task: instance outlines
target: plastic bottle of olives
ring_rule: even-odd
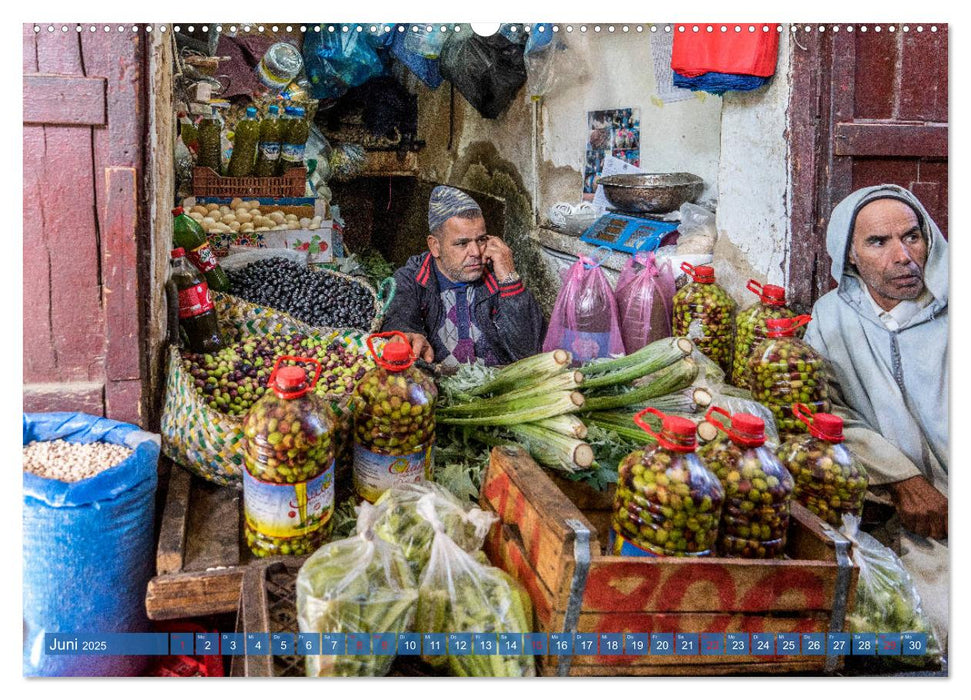
[[[809,345],[795,336],[795,331],[812,320],[808,314],[785,319],[770,319],[766,321],[767,339],[756,346],[749,360],[751,378],[749,387],[754,399],[769,408],[775,417],[781,440],[806,433],[806,426],[794,417],[791,411],[793,404],[800,403],[809,405],[814,413],[830,411],[830,406],[826,376],[825,360]]]
[[[754,348],[767,337],[766,321],[770,319],[795,317],[795,313],[785,305],[785,288],[774,285],[761,285],[755,280],[748,280],[747,289],[758,295],[759,301],[736,315],[735,330],[734,355],[731,378],[731,383],[737,387],[746,388],[750,387],[750,376],[748,361]],[[800,328],[796,337],[801,337],[804,331]]]
[[[616,555],[641,556],[704,556],[713,554],[725,492],[718,479],[704,464],[695,452],[696,442],[694,423],[688,419],[664,414],[652,407],[635,415],[634,422],[657,440],[656,444],[633,452],[621,462],[613,509],[610,550]],[[661,418],[661,432],[657,434],[643,418],[647,412]]]
[[[790,501],[794,485],[792,477],[773,452],[765,446],[764,422],[761,418],[747,413],[732,414],[719,407],[711,407],[706,415],[706,421],[727,433],[728,439],[711,441],[698,449],[698,455],[721,482],[725,492],[718,536],[718,552],[721,556],[749,558],[772,558],[784,554],[790,514]],[[712,416],[717,412],[731,421],[728,430]]]
[[[715,281],[714,269],[709,266],[693,266],[686,262],[680,268],[693,280],[678,291],[673,298],[672,332],[674,336],[684,336],[693,341],[701,352],[720,366],[727,376],[731,372],[734,323],[733,316],[736,305],[733,299]]]
[[[397,331],[368,336],[368,346],[378,365],[363,376],[356,387],[354,405],[354,423],[355,439],[353,465],[353,480],[355,491],[360,497],[373,502],[386,490],[396,483],[419,483],[430,478],[435,425],[434,410],[438,392],[433,380],[413,366],[414,359],[406,335]],[[375,349],[374,341],[380,338],[390,338],[380,353]]]
[[[245,469],[243,476],[245,535],[248,546],[256,556],[287,555],[307,555],[316,550],[330,531],[334,506],[334,486],[333,419],[327,402],[312,391],[320,375],[321,364],[314,358],[280,356],[268,380],[268,391],[250,409],[243,420]],[[298,365],[280,365],[286,360],[316,367],[313,379],[308,381],[306,368]]]
[[[802,403],[792,407],[793,415],[807,426],[810,434],[789,439],[778,448],[777,455],[792,475],[795,483],[794,498],[825,521],[838,528],[842,526],[842,514],[847,513],[859,516],[862,512],[865,495],[868,485],[868,474],[843,443],[843,420],[838,416],[827,413],[812,413],[809,407]]]

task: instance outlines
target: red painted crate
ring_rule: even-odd
[[[223,177],[210,168],[197,166],[193,170],[193,195],[200,197],[278,197],[302,197],[305,193],[307,170],[303,167],[289,169],[284,175],[277,177]]]

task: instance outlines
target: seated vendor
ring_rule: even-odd
[[[846,443],[868,470],[871,488],[887,490],[896,507],[902,525],[901,558],[916,583],[926,612],[946,641],[948,610],[948,286],[947,241],[913,193],[892,184],[858,189],[834,209],[827,231],[827,248],[838,287],[817,300],[805,339],[829,361],[833,373],[831,395],[837,412],[847,420]]]
[[[394,275],[397,285],[396,292],[383,324],[383,331],[398,330],[408,335],[415,356],[430,362],[454,366],[481,360],[487,365],[503,365],[540,352],[544,333],[544,318],[540,308],[517,274],[511,250],[500,238],[488,235],[481,209],[469,195],[452,187],[438,186],[431,193],[428,216],[429,232],[427,239],[429,251],[412,257]]]

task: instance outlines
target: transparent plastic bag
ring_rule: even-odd
[[[584,255],[565,272],[563,285],[557,297],[543,346],[544,353],[561,348],[572,353],[574,366],[578,366],[593,359],[625,354],[618,318],[616,300],[609,282],[600,267],[601,260],[596,262]]]
[[[785,289],[774,285],[761,285],[754,280],[748,280],[747,289],[758,295],[759,301],[737,314],[735,325],[734,357],[731,376],[731,383],[738,387],[749,389],[751,384],[751,374],[748,362],[754,349],[767,337],[768,332],[765,322],[770,319],[791,318],[796,316],[795,312],[785,305]],[[802,338],[805,329],[799,328],[796,336]]]
[[[348,32],[306,32],[303,45],[303,61],[312,96],[318,100],[339,98],[350,88],[363,84],[371,78],[382,74],[385,70],[385,65],[375,48],[366,27],[358,33],[356,25],[350,25]]]
[[[658,266],[653,253],[637,253],[628,260],[620,274],[616,289],[616,299],[624,347],[627,353],[632,353],[654,341],[671,335],[672,300],[675,293],[675,284],[669,260]]]
[[[532,24],[526,45],[524,55],[527,76],[526,87],[527,100],[534,100],[552,93],[557,90],[580,82],[587,72],[587,66],[583,56],[577,49],[569,47],[563,32],[556,33],[552,31],[553,24]]]
[[[716,284],[713,267],[708,266],[693,266],[685,261],[680,268],[693,280],[677,291],[672,300],[672,335],[687,337],[695,343],[699,351],[718,364],[724,373],[730,373],[731,366],[735,303],[723,288]]]
[[[802,315],[783,319],[769,319],[766,323],[769,337],[755,347],[749,359],[750,387],[753,398],[766,406],[773,412],[780,435],[783,439],[807,432],[806,425],[792,413],[792,405],[801,404],[809,406],[813,413],[828,413],[832,407],[829,399],[826,362],[822,356],[806,342],[792,335],[796,328],[809,322],[810,316]]]
[[[442,486],[431,482],[417,484],[396,484],[389,489],[375,502],[374,507],[377,512],[374,525],[374,532],[384,540],[400,547],[417,579],[424,569],[430,556],[434,530],[429,521],[418,515],[417,505],[424,496],[430,496],[436,515],[443,524],[446,535],[467,552],[473,553],[481,548],[492,524],[497,520],[496,516],[478,508],[465,506]]]
[[[846,619],[848,631],[866,633],[914,632],[927,634],[927,653],[921,657],[899,656],[894,660],[922,665],[940,662],[941,648],[935,630],[923,612],[920,595],[909,574],[897,555],[866,532],[860,531],[860,517],[844,513],[840,532],[853,544],[852,557],[859,570],[856,602]]]
[[[444,525],[437,515],[433,495],[429,494],[421,498],[416,508],[419,515],[432,525],[434,533],[429,561],[421,578],[414,628],[425,633],[501,633],[520,634],[532,632],[532,606],[528,596],[520,585],[501,569],[483,564],[481,556],[467,553],[446,534]],[[423,656],[423,660],[438,668],[447,668],[453,675],[463,677],[533,677],[535,673],[533,657],[528,655],[451,655],[445,656]]]
[[[724,486],[725,495],[719,527],[717,549],[720,556],[750,558],[774,558],[784,555],[790,512],[790,502],[794,486],[793,478],[765,442],[764,423],[752,414],[733,414],[714,406],[706,415],[706,420],[720,428],[726,435],[725,439],[711,441],[698,449],[698,455]],[[731,426],[727,429],[713,417],[713,413],[719,413],[731,419]]]
[[[368,503],[362,503],[358,518],[357,535],[326,544],[311,555],[299,570],[296,581],[298,625],[301,633],[392,633],[399,634],[412,629],[418,592],[414,577],[400,549],[376,536],[373,530],[375,511]],[[308,676],[383,676],[387,674],[394,659],[394,655],[325,655],[306,657],[306,672]]]
[[[677,245],[677,255],[709,254],[713,252],[717,236],[715,213],[704,207],[689,202],[682,205],[679,211],[680,215],[680,222],[678,228],[679,235]]]

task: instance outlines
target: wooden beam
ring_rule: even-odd
[[[107,123],[106,89],[106,80],[100,77],[88,78],[76,76],[34,74],[23,76],[23,95],[24,103],[23,124],[103,126]]]
[[[180,466],[173,464],[161,523],[156,560],[156,568],[159,575],[176,573],[182,570],[187,527],[190,489],[192,477],[190,473]]]
[[[865,123],[844,123],[836,124],[835,135],[835,156],[863,156],[943,158],[948,157],[948,125],[919,125],[895,123],[891,124]]]

